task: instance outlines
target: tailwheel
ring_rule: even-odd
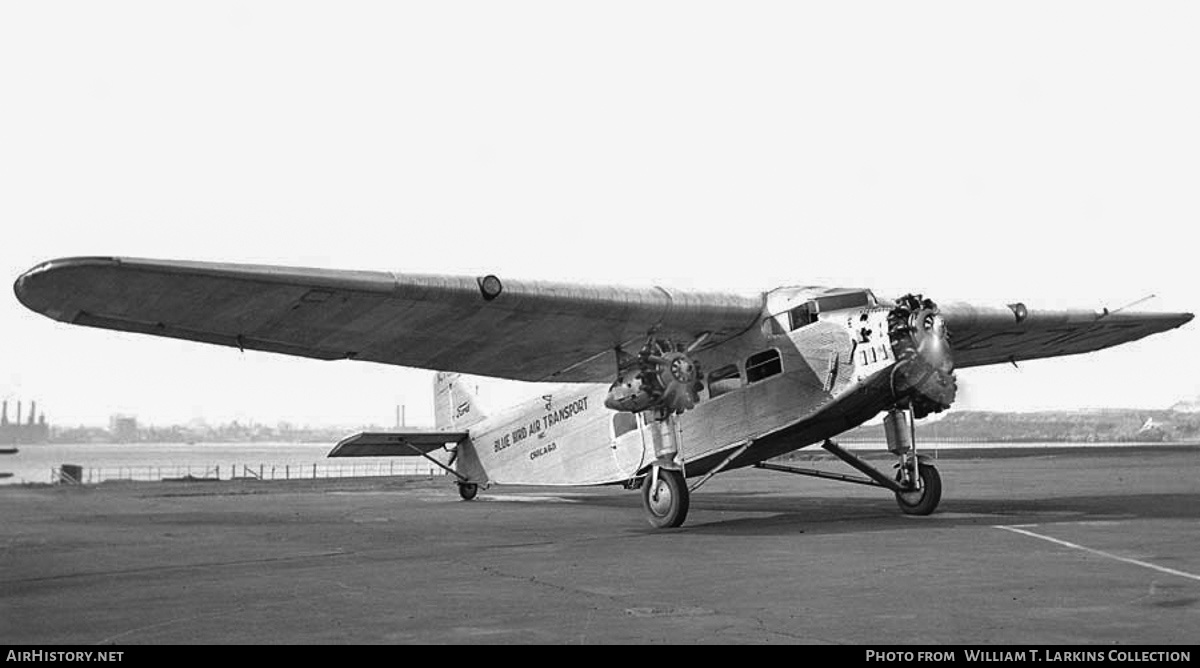
[[[460,483],[458,485],[459,493],[462,499],[468,501],[472,500],[476,497],[478,490],[478,485],[475,483]]]
[[[917,463],[921,485],[919,490],[896,492],[897,502],[903,513],[911,515],[928,515],[934,512],[940,501],[942,486],[939,472],[933,465],[922,463]]]
[[[690,494],[683,474],[679,471],[659,468],[656,477],[653,473],[646,475],[642,485],[643,504],[650,522],[655,528],[673,528],[681,526],[686,519],[689,510]]]

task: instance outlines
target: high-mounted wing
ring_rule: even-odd
[[[661,288],[636,288],[480,278],[126,258],[63,258],[40,264],[18,278],[14,286],[18,299],[28,308],[64,322],[321,359],[352,359],[529,381],[598,382],[610,380],[615,372],[614,348],[639,350],[650,330],[686,342],[708,332],[707,346],[721,342],[751,327],[761,315],[762,298]]]
[[[1032,310],[1019,303],[1004,307],[983,307],[957,303],[941,305],[940,310],[950,335],[954,364],[958,368],[1084,353],[1131,341],[1181,326],[1194,318],[1191,313],[1115,312],[1097,312],[1081,310]]]

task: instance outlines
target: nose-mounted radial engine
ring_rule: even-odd
[[[694,407],[699,399],[699,391],[703,388],[701,365],[690,355],[709,338],[706,333],[686,347],[651,336],[636,356],[617,350],[618,376],[610,389],[604,405],[613,410],[647,415],[645,435],[651,440],[655,458],[648,474],[642,482],[643,504],[653,524],[659,527],[678,527],[686,519],[689,503],[689,492],[679,455],[680,430],[676,416]]]
[[[936,304],[931,300],[910,294],[899,299],[888,317],[889,336],[897,364],[892,369],[891,388],[898,407],[911,407],[916,419],[948,409],[955,399],[956,387],[952,350],[944,321]]]
[[[894,403],[884,419],[884,428],[889,451],[898,456],[896,481],[899,487],[895,490],[898,503],[905,513],[922,515],[932,513],[940,501],[941,487],[940,476],[933,465],[921,460],[916,453],[914,420],[949,408],[955,399],[957,389],[949,334],[936,304],[931,300],[911,294],[899,299],[888,317],[889,335],[896,362],[891,371],[890,385]]]

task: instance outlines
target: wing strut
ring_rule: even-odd
[[[455,476],[460,482],[465,483],[469,482],[467,477],[438,461],[427,453],[416,446],[401,438],[399,444],[405,446],[447,472]]]
[[[748,449],[753,442],[752,440],[748,440],[743,445],[735,450],[719,464],[706,474],[694,484],[690,486],[689,491],[693,492],[706,482],[713,476],[724,469],[731,461]]]
[[[842,448],[831,440],[827,439],[821,447],[856,469],[870,477],[866,478],[817,470],[763,462],[755,464],[756,468],[771,470],[872,486],[884,487],[896,493],[910,491],[877,470],[858,457]]]

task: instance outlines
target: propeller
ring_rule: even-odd
[[[605,402],[610,409],[635,413],[650,409],[655,409],[657,419],[661,420],[693,408],[699,400],[699,391],[703,388],[701,364],[692,357],[692,353],[708,341],[709,333],[705,333],[685,347],[651,335],[636,357],[627,356]]]
[[[698,340],[682,350],[672,349],[669,342],[651,339],[643,350],[645,360],[654,366],[655,384],[662,388],[661,395],[661,407],[669,414],[679,414],[694,407],[699,399],[699,391],[703,388],[700,364],[693,360],[690,355],[704,340]]]

